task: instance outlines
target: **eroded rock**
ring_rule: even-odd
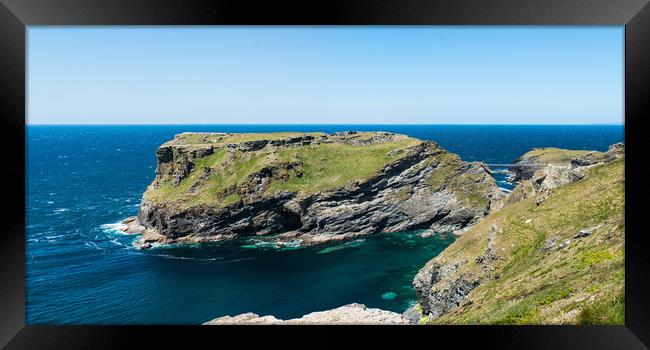
[[[480,218],[499,207],[503,196],[487,167],[480,163],[462,161],[433,142],[420,141],[397,134],[381,132],[347,132],[331,134],[294,136],[280,139],[255,140],[238,143],[227,143],[234,134],[184,134],[158,148],[156,178],[143,198],[138,216],[139,224],[158,233],[159,243],[217,241],[245,236],[279,234],[275,239],[281,240],[285,237],[300,238],[303,244],[314,244],[352,238],[380,232],[397,232],[427,228],[432,232],[461,232]],[[286,150],[314,147],[323,143],[339,143],[348,147],[364,147],[381,144],[389,144],[387,153],[395,158],[367,177],[345,183],[339,187],[321,191],[271,191],[272,184],[306,176],[316,177],[314,166],[306,170],[302,160],[285,161]],[[195,169],[195,162],[220,150],[225,147],[224,164],[264,159],[262,167],[243,178],[236,179],[236,184],[212,195],[231,198],[227,203],[206,201],[191,205],[171,196],[202,195],[206,184],[229,175],[233,170],[227,167],[217,168],[203,167]],[[165,188],[177,188],[192,175],[194,182],[185,193]],[[155,200],[149,193],[156,192]]]
[[[624,143],[620,143],[610,146],[608,152],[586,151],[575,151],[552,149],[537,149],[527,153],[516,160],[515,165],[510,170],[514,172],[517,185],[505,199],[505,203],[512,203],[530,197],[535,197],[536,205],[541,205],[557,187],[583,179],[587,170],[600,164],[607,163],[624,156]]]
[[[392,325],[409,324],[408,320],[402,317],[402,315],[394,312],[373,308],[368,308],[362,304],[351,304],[330,310],[310,313],[299,318],[284,320],[278,319],[273,316],[262,316],[252,313],[247,313],[239,315],[233,317],[227,316],[220,317],[205,323],[205,325],[231,325],[235,324],[256,325],[283,324],[303,324],[326,325]]]

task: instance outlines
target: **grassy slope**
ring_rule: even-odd
[[[550,147],[548,148],[536,148],[524,154],[521,158],[530,158],[534,159],[536,163],[549,164],[547,163],[558,164],[569,163],[572,158],[582,156],[593,151],[579,150],[571,150],[555,148]]]
[[[149,188],[145,194],[146,199],[151,201],[172,202],[183,207],[188,207],[205,204],[210,205],[223,206],[234,203],[240,199],[236,189],[245,182],[248,177],[267,166],[298,161],[302,163],[302,175],[298,176],[294,171],[288,171],[286,180],[274,179],[270,184],[267,192],[271,193],[283,190],[305,193],[331,190],[343,187],[348,183],[368,178],[386,165],[406,155],[405,149],[420,144],[419,140],[403,136],[396,141],[366,145],[330,143],[273,150],[266,148],[253,152],[245,152],[235,151],[228,154],[224,148],[218,149],[214,154],[197,160],[193,171],[177,187],[168,182],[156,189]],[[263,139],[280,139],[285,137],[306,135],[303,133],[274,133],[270,134],[234,134],[226,140],[216,141],[220,136],[216,135],[207,137],[195,134],[183,134],[172,142],[186,144],[193,144],[209,142],[214,143],[219,147],[219,143],[223,144]],[[206,179],[202,179],[201,174],[204,167],[212,168],[212,172]]]
[[[496,254],[502,258],[494,262],[494,269],[479,287],[473,290],[461,306],[430,322],[448,324],[532,324],[545,323],[622,324],[624,320],[624,164],[622,159],[592,169],[586,179],[558,188],[546,201],[537,207],[532,198],[512,204],[482,220],[434,260],[443,262],[463,260],[470,261],[462,267],[456,276],[465,273],[469,275],[483,274],[474,259],[485,251],[489,232],[495,223],[499,229],[495,239]],[[573,238],[580,230],[600,225],[604,224],[587,237]],[[555,246],[548,251],[542,251],[542,247],[549,239],[557,238]],[[566,248],[558,249],[558,245],[568,240],[572,241]]]
[[[340,188],[351,182],[367,178],[388,164],[404,156],[406,152],[391,152],[397,150],[403,150],[421,143],[414,139],[405,139],[395,142],[374,144],[361,146],[338,143],[321,144],[311,147],[303,147],[296,149],[287,149],[278,153],[278,158],[283,162],[293,162],[298,161],[302,163],[303,175],[299,177],[292,173],[289,174],[289,179],[285,181],[277,180],[270,184],[269,191],[274,192],[285,190],[302,193],[311,193]]]

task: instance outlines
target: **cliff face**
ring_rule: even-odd
[[[404,314],[412,321],[424,323],[463,324],[541,324],[592,323],[622,324],[624,305],[624,146],[616,143],[605,153],[587,152],[573,156],[564,165],[548,164],[522,179],[506,200],[507,204],[500,210],[485,217],[439,255],[427,263],[416,276],[413,283],[419,297],[418,305]]]
[[[139,244],[145,248],[152,243],[192,242],[229,239],[243,236],[278,234],[273,237],[279,241],[297,239],[306,244],[342,239],[379,232],[392,232],[428,228],[437,231],[457,231],[472,224],[495,208],[501,201],[502,195],[488,169],[478,163],[465,163],[433,142],[425,142],[402,135],[379,132],[348,132],[329,135],[321,133],[232,134],[202,133],[183,133],[158,148],[156,178],[144,194],[137,222],[131,224],[142,226],[133,229],[146,232]]]

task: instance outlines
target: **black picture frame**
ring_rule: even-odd
[[[333,1],[324,0],[295,2],[269,1],[254,3],[245,1],[129,0],[0,0],[0,105],[2,109],[2,146],[4,183],[0,253],[0,345],[9,349],[70,348],[88,349],[175,346],[186,347],[204,342],[210,346],[226,346],[226,338],[248,346],[252,343],[307,346],[390,340],[428,347],[447,344],[479,346],[485,348],[545,349],[644,349],[650,342],[650,260],[647,256],[644,191],[645,187],[644,154],[648,114],[645,106],[650,96],[650,8],[646,1],[560,0],[547,1],[521,0],[470,1],[466,0],[420,1],[361,0]],[[262,25],[275,24],[328,25],[625,25],[625,126],[626,160],[625,326],[441,326],[421,327],[313,326],[225,327],[175,326],[25,326],[25,291],[24,287],[25,253],[25,189],[26,25],[191,25],[195,24]]]

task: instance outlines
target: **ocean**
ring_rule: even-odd
[[[251,312],[286,319],[355,302],[401,313],[417,299],[410,283],[419,269],[455,240],[450,234],[421,238],[418,232],[379,234],[348,242],[307,248],[295,247],[273,248],[249,239],[194,246],[164,247],[141,251],[131,247],[136,236],[121,234],[114,229],[120,221],[137,213],[142,194],[155,175],[157,147],[178,133],[189,131],[245,132],[374,130],[401,133],[425,140],[433,140],[465,160],[506,165],[533,147],[554,147],[605,151],[612,143],[624,141],[623,125],[557,125],[535,126],[495,125],[200,125],[50,126],[32,125],[26,127],[26,317],[27,324],[199,324],[220,316]],[[505,191],[512,188],[503,169],[496,168],[495,177]]]

